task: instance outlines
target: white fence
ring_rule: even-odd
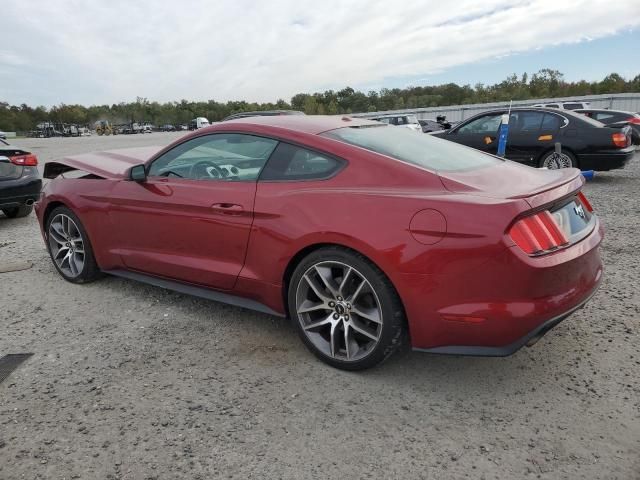
[[[450,122],[458,122],[484,111],[508,106],[510,102],[496,102],[498,103],[474,104],[436,107],[393,110],[381,112],[354,113],[353,117],[369,117],[387,114],[414,113],[420,119],[435,119],[437,115],[445,115]],[[513,107],[520,107],[543,103],[554,103],[568,101],[577,101],[590,102],[591,108],[603,108],[636,112],[640,112],[640,93],[624,93],[622,94],[612,94],[566,97],[562,98],[551,98],[533,99],[513,102]]]

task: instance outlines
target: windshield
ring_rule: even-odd
[[[418,135],[413,131],[407,129],[384,126],[368,126],[363,128],[346,127],[322,133],[321,135],[353,145],[425,168],[434,171],[457,171],[477,168],[502,163],[500,159],[460,145],[428,135]]]
[[[416,115],[407,115],[407,123],[412,124],[419,124],[418,120]]]

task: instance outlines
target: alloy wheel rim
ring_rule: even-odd
[[[73,219],[66,215],[62,214],[57,214],[49,224],[48,237],[48,241],[52,257],[57,266],[67,277],[74,278],[80,275],[84,267],[85,257],[85,247],[81,232]]]
[[[296,292],[296,310],[298,319],[307,338],[324,354],[333,359],[350,362],[360,360],[370,354],[378,343],[382,332],[383,321],[381,305],[377,295],[370,283],[358,270],[344,263],[333,261],[324,261],[311,266],[303,275],[298,284]]]
[[[554,153],[547,157],[544,162],[543,166],[549,169],[572,168],[572,162],[570,157],[564,153]]]

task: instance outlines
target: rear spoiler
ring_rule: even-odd
[[[575,171],[575,175],[567,182],[561,185],[553,185],[549,188],[539,192],[535,192],[525,197],[518,197],[523,198],[535,209],[549,203],[571,195],[581,189],[585,182],[585,179],[579,169],[570,169]]]

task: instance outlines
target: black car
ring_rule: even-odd
[[[628,126],[621,129],[608,127],[597,121],[571,111],[550,108],[530,107],[530,108],[512,108],[509,119],[509,129],[505,156],[509,159],[537,167],[558,168],[576,167],[585,170],[597,170],[602,171],[623,168],[634,155],[635,149],[631,141],[631,130]],[[496,155],[498,146],[498,134],[502,117],[509,112],[506,108],[481,113],[458,124],[448,131],[431,133],[435,136],[471,147]],[[561,147],[561,155],[554,155],[554,149],[557,142]]]
[[[632,140],[635,145],[640,145],[640,114],[626,111],[602,109],[580,109],[575,111],[587,116],[604,124],[607,126],[615,128],[622,128],[628,125],[632,130]]]
[[[42,182],[37,166],[38,162],[36,156],[30,153],[12,146],[0,139],[0,210],[9,218],[23,217],[29,215],[33,209],[33,205],[39,198]]]
[[[300,111],[292,110],[266,110],[262,111],[239,112],[226,117],[221,120],[222,122],[235,119],[242,118],[258,116],[268,116],[291,115],[305,115],[305,113]]]
[[[435,131],[447,130],[452,128],[452,123],[447,121],[445,116],[438,115],[435,120],[431,119],[419,119],[418,121],[424,133],[437,132]]]

